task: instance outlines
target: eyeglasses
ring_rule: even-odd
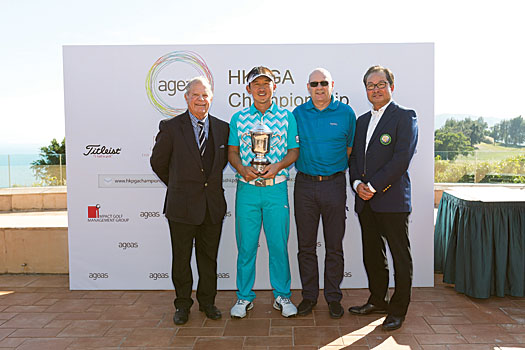
[[[320,85],[324,87],[328,86],[329,82],[327,81],[321,81],[319,82],[315,81],[311,81],[313,82],[309,82],[309,84],[310,86],[315,88],[316,87],[320,84]]]
[[[366,85],[366,89],[369,90],[373,90],[377,87],[378,89],[382,89],[386,87],[388,84],[388,83],[384,81],[380,81],[380,82],[376,84],[370,83]]]

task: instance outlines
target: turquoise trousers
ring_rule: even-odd
[[[261,224],[264,229],[269,255],[269,263],[270,281],[275,299],[279,296],[289,298],[291,294],[290,287],[291,279],[288,255],[289,219],[289,211],[287,181],[272,186],[260,187],[238,181],[236,197],[236,238],[238,251],[237,266],[237,298],[253,301],[257,294],[252,290],[255,280],[256,259],[261,229]]]

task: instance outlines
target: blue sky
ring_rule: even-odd
[[[520,1],[395,1],[379,0],[371,2],[358,1],[208,1],[171,1],[159,0],[141,1],[101,0],[83,1],[47,0],[0,0],[0,78],[0,155],[18,151],[36,153],[39,146],[48,144],[51,139],[64,137],[62,45],[234,44],[293,43],[367,43],[435,42],[435,114],[447,113],[470,114],[488,117],[509,118],[524,115],[525,105],[521,92],[525,74],[522,64],[525,60],[522,17]]]

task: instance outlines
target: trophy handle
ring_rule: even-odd
[[[275,139],[276,138],[272,139],[272,143],[271,147],[274,147],[281,142],[282,138],[281,134],[277,134],[277,133],[272,136],[278,137],[278,141],[275,143],[273,143],[273,142]]]
[[[249,137],[249,132],[246,132],[242,134],[241,137],[241,141],[247,145],[249,146],[251,144],[248,142],[244,139],[246,135],[247,136]]]

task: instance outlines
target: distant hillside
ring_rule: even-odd
[[[462,120],[468,117],[475,120],[479,118],[481,116],[477,116],[466,114],[439,114],[435,116],[435,124],[434,126],[435,130],[441,128],[445,123],[448,119]],[[503,120],[502,118],[490,117],[483,117],[484,121],[487,122],[488,126],[491,127],[496,124],[502,121]]]

